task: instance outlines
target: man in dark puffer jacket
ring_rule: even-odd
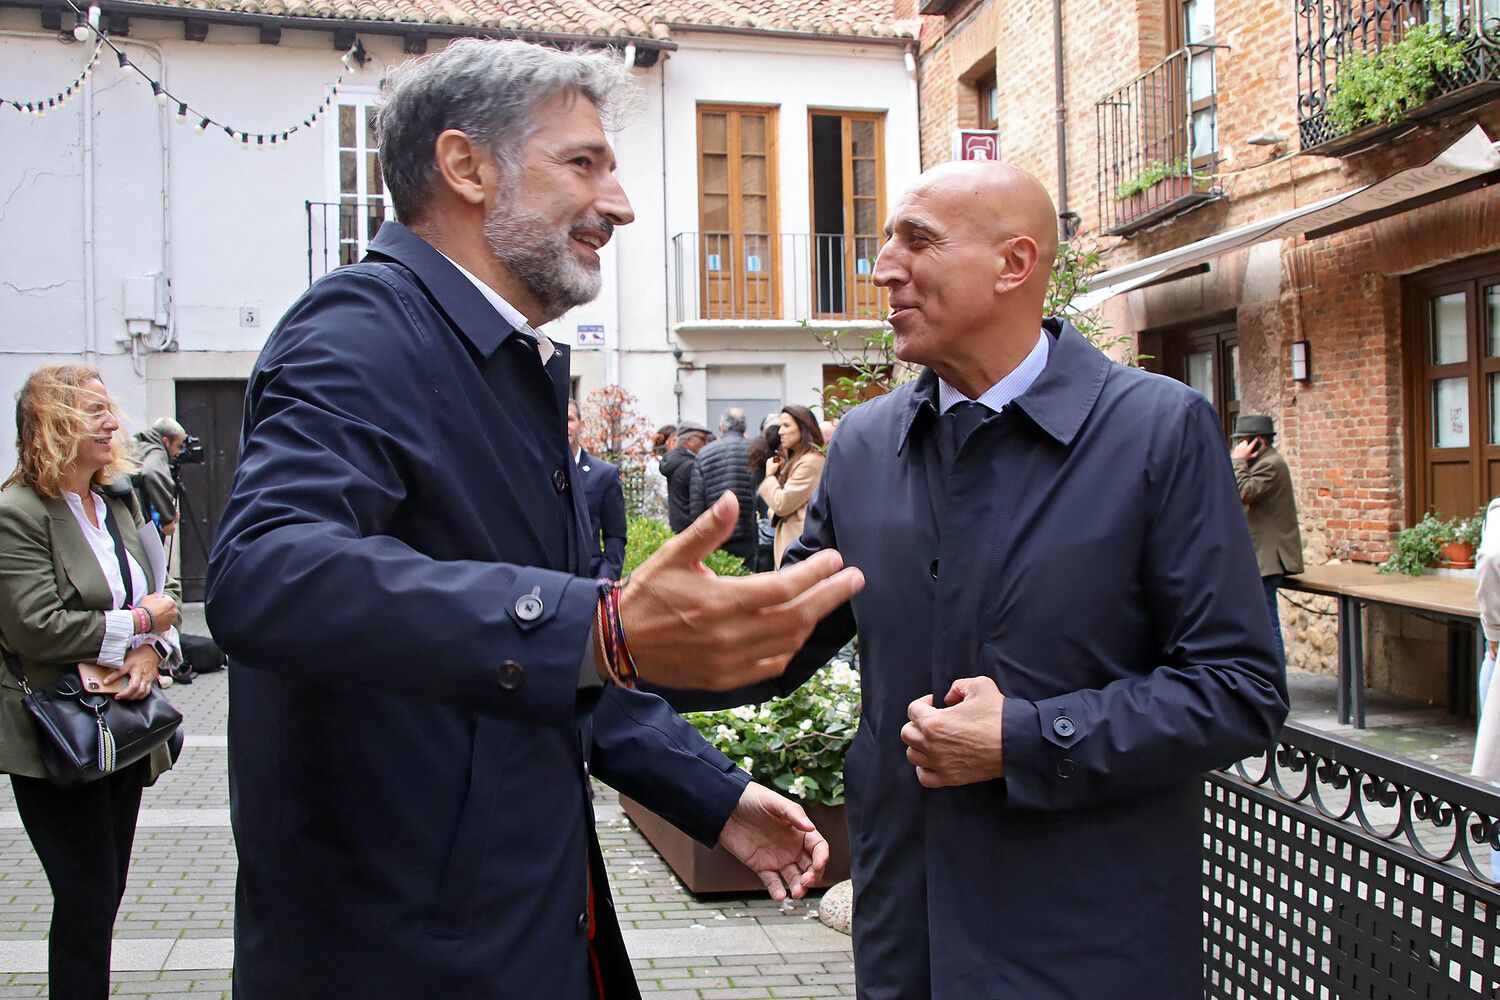
[[[681,532],[694,521],[690,515],[692,472],[700,451],[709,437],[709,429],[691,421],[683,421],[678,424],[676,434],[677,445],[662,458],[659,467],[661,474],[667,481],[669,523],[673,532]]]
[[[691,475],[690,519],[696,519],[726,491],[734,491],[739,501],[739,522],[734,532],[720,548],[745,560],[747,567],[754,569],[757,542],[754,515],[754,506],[756,483],[748,466],[748,442],[745,435],[746,419],[742,409],[733,406],[722,413],[719,425],[720,438],[700,451]]]

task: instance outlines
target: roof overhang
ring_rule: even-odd
[[[1500,143],[1493,142],[1477,124],[1430,162],[1398,172],[1385,179],[1255,223],[1251,223],[1096,275],[1089,283],[1089,291],[1074,301],[1074,308],[1088,311],[1114,296],[1173,276],[1178,272],[1230,252],[1259,243],[1302,235],[1314,239],[1500,182]]]

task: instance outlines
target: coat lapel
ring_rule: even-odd
[[[42,498],[50,516],[53,547],[62,566],[64,574],[78,594],[84,607],[90,609],[107,609],[113,607],[112,594],[94,553],[65,500],[61,498]]]

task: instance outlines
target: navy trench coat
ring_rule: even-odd
[[[1202,773],[1263,749],[1274,739],[1288,708],[1284,673],[1273,648],[1264,598],[1218,418],[1204,398],[1176,381],[1111,363],[1068,324],[1047,320],[1052,343],[1046,369],[1024,394],[973,432],[945,477],[937,453],[936,377],[932,373],[856,409],[842,421],[801,539],[788,551],[788,563],[832,547],[865,573],[866,588],[826,621],[783,678],[730,699],[694,691],[673,698],[682,706],[781,694],[802,681],[858,628],[863,696],[861,725],[845,764],[855,892],[855,953],[859,996],[868,1000],[1202,1000]],[[1004,780],[930,791],[919,786],[899,735],[911,701],[932,693],[938,705],[955,679],[989,675],[1007,697],[1003,712]]]
[[[566,441],[567,353],[542,366],[533,342],[508,327],[470,281],[408,228],[386,221],[364,262],[336,271],[305,292],[269,338],[248,386],[241,462],[212,556],[207,601],[211,628],[231,657],[229,735],[231,818],[239,852],[234,989],[236,1000],[490,1000],[585,1000],[592,960],[609,999],[638,996],[602,874],[587,788],[590,759],[597,775],[711,844],[749,780],[656,697],[614,688],[578,689],[595,603],[580,484]]]

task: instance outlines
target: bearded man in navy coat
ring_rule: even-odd
[[[581,480],[589,519],[590,575],[601,580],[619,580],[622,572],[627,538],[627,522],[619,467],[587,452],[582,446],[582,420],[577,401],[570,398],[568,402],[568,435],[571,454]]]
[[[608,53],[572,54],[517,42],[463,40],[392,72],[379,118],[381,167],[400,221],[385,221],[364,260],[321,279],[294,304],[270,337],[248,384],[241,462],[211,558],[207,606],[212,631],[231,656],[229,746],[231,817],[239,856],[233,986],[236,1000],[597,1000],[639,996],[610,901],[590,808],[589,774],[624,790],[704,842],[717,842],[759,872],[774,899],[806,892],[828,851],[799,806],[753,783],[656,698],[614,681],[599,620],[608,593],[591,577],[579,478],[566,446],[567,353],[536,330],[598,292],[599,247],[632,218],[603,125],[630,73]],[[668,544],[619,593],[619,619],[643,676],[723,687],[777,675],[817,620],[856,590],[860,577],[831,556],[782,581],[705,577],[699,562],[732,531],[736,510],[729,499]]]
[[[868,586],[822,626],[782,680],[731,695],[675,694],[681,705],[723,704],[786,693],[859,629],[863,711],[845,770],[853,865],[857,995],[872,1000],[1203,1000],[1202,920],[1204,774],[1271,745],[1288,710],[1286,686],[1218,417],[1204,398],[1181,383],[1111,362],[1065,321],[1041,316],[1057,243],[1055,209],[1038,181],[1008,164],[970,162],[929,170],[895,205],[872,277],[888,292],[897,355],[925,368],[917,379],[852,411],[841,422],[801,537],[783,562],[795,565],[835,547],[867,576]]]

